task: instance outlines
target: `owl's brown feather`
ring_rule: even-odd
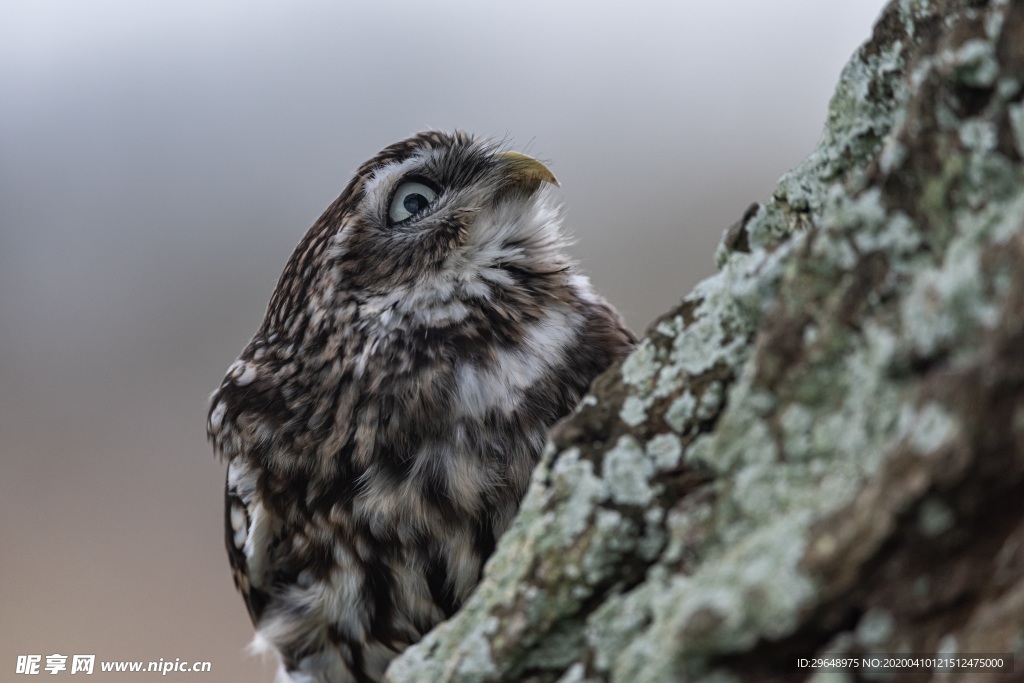
[[[226,537],[231,564],[259,636],[276,650],[293,681],[378,681],[391,658],[460,607],[478,581],[483,563],[515,514],[550,427],[577,405],[594,377],[627,352],[635,340],[613,308],[597,295],[564,253],[560,208],[546,184],[516,166],[522,159],[463,133],[426,132],[387,148],[366,164],[300,242],[283,272],[262,325],[211,399],[208,433],[216,451],[228,460]]]

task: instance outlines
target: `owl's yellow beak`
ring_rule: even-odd
[[[508,177],[513,181],[536,189],[543,181],[559,187],[558,181],[549,169],[541,162],[527,155],[511,151],[497,153],[495,157],[503,161],[506,165]]]

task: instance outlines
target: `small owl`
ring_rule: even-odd
[[[225,501],[226,544],[235,580],[257,631],[256,640],[279,653],[285,680],[329,683],[379,681],[390,660],[459,608],[480,579],[482,566],[516,512],[551,426],[575,408],[595,377],[630,350],[636,339],[566,255],[555,177],[540,161],[462,133],[424,132],[385,149],[364,165],[295,249],[280,278],[262,324],[211,398],[207,431],[215,451],[228,461]]]

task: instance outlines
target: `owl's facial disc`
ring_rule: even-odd
[[[445,185],[420,172],[414,170],[396,181],[387,199],[387,220],[390,226],[410,225],[430,216],[438,209],[446,189]],[[544,164],[529,156],[516,152],[506,151],[493,154],[492,158],[497,167],[496,188],[502,194],[512,192],[532,195],[546,182],[558,187],[557,179]]]
[[[413,174],[402,179],[391,195],[388,214],[389,219],[393,225],[413,220],[427,214],[444,190],[435,182],[425,176]],[[535,192],[543,182],[549,183],[557,187],[559,183],[550,170],[541,162],[527,155],[511,151],[495,153],[493,157],[498,163],[503,183],[510,188],[525,190],[529,193]]]
[[[546,186],[559,184],[552,173],[542,162],[521,153],[501,150],[484,141],[456,138],[448,144],[420,145],[409,153],[365,168],[361,194],[333,238],[330,256],[337,267],[338,281],[347,289],[373,295],[385,295],[411,308],[422,307],[421,298],[438,292],[438,301],[450,302],[453,297],[480,298],[494,287],[531,272],[548,273],[564,267],[561,204]],[[409,287],[419,292],[410,296]]]

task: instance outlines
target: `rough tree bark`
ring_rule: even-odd
[[[463,610],[398,659],[389,670],[390,681],[727,681],[808,679],[795,665],[798,655],[878,653],[1017,653],[1017,674],[898,672],[875,680],[1023,680],[1024,648],[1024,75],[1024,0],[893,0],[840,77],[821,144],[805,163],[782,178],[772,199],[754,206],[725,235],[717,257],[720,270],[652,325],[633,354],[599,379],[577,413],[556,429],[513,529],[503,538],[481,585]],[[861,680],[855,671],[814,680]]]

